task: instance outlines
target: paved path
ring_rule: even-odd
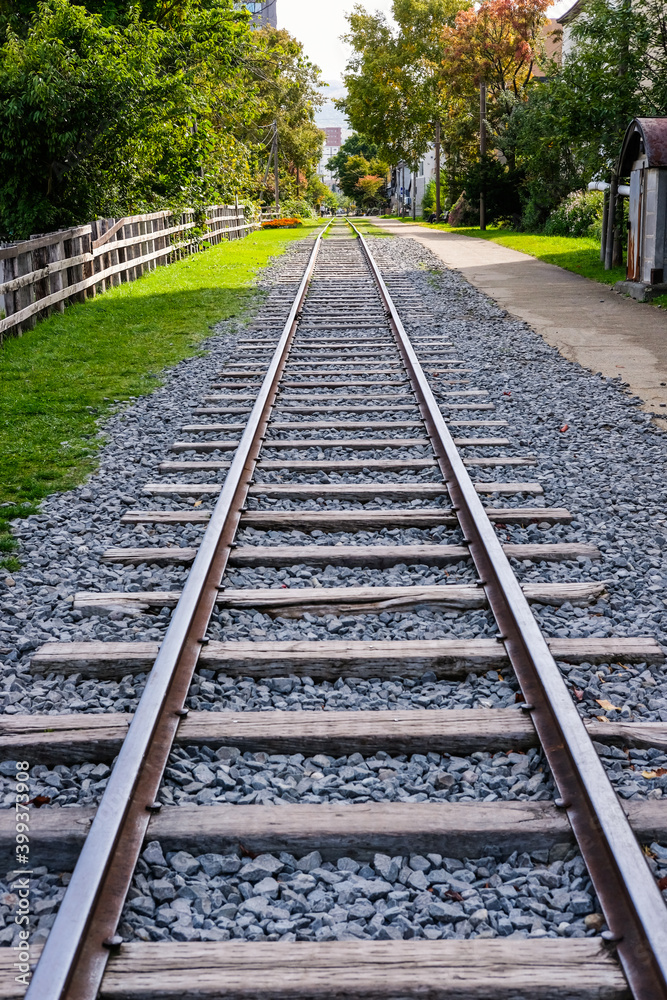
[[[426,246],[448,265],[514,315],[524,320],[564,356],[595,372],[611,377],[621,376],[630,385],[631,391],[644,401],[642,408],[658,417],[657,424],[667,431],[667,311],[622,297],[605,286],[493,242],[413,225],[373,219],[373,223],[389,230],[396,235],[414,238]]]

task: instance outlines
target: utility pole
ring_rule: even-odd
[[[274,169],[275,203],[277,217],[280,217],[280,205],[279,182],[278,146],[278,124],[276,119],[274,125],[273,149]]]
[[[435,172],[436,194],[436,222],[440,221],[441,210],[440,193],[440,123],[438,119],[436,123],[435,144]]]
[[[607,232],[605,250],[605,270],[610,270],[613,265],[616,221],[618,194],[618,176],[615,170],[612,170],[610,186],[608,196]]]
[[[480,160],[483,172],[486,153],[486,86],[485,82],[480,82]],[[479,224],[482,231],[486,229],[485,196],[484,186],[482,181],[479,202]]]
[[[412,213],[413,221],[417,220],[416,219],[416,198],[417,176],[417,172],[416,167],[412,172],[411,190],[412,194]]]

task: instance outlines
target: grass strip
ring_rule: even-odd
[[[215,322],[247,314],[260,297],[254,286],[256,273],[294,241],[307,235],[319,221],[298,229],[255,232],[243,239],[224,243],[165,267],[160,267],[132,283],[123,284],[85,303],[68,306],[63,314],[54,314],[22,336],[8,339],[0,349],[0,568],[12,571],[20,565],[11,553],[17,547],[8,527],[12,518],[34,513],[39,502],[50,493],[67,490],[84,481],[96,468],[97,454],[105,439],[99,435],[99,423],[117,403],[150,393],[161,384],[163,370],[196,353]]]

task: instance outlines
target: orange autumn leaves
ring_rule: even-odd
[[[536,63],[543,53],[543,29],[551,0],[485,0],[478,7],[461,10],[457,15],[453,27],[445,27],[442,35],[443,45],[443,68],[452,88],[461,91],[485,82],[490,92],[495,95],[508,90],[518,96],[530,79]]]

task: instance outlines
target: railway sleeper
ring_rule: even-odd
[[[434,752],[441,754],[466,755],[476,752],[521,751],[540,745],[531,718],[516,708],[502,709],[403,709],[344,712],[307,711],[293,712],[269,711],[264,712],[192,711],[182,720],[175,738],[175,745],[217,748],[230,745],[243,752],[289,755],[299,753],[310,756],[322,753],[336,757],[359,752],[369,756],[381,751],[394,755]],[[126,713],[96,715],[41,715],[6,717],[0,725],[0,751],[4,759],[26,759],[50,766],[113,760],[119,752],[133,715]],[[603,722],[588,719],[584,721],[590,737],[600,744],[641,749],[667,749],[667,723]]]
[[[420,676],[427,670],[442,678],[463,679],[470,673],[507,667],[509,661],[503,643],[493,638],[389,641],[381,640],[211,641],[202,647],[198,662],[200,667],[219,670],[231,675],[261,678],[292,674],[332,680],[344,675],[362,677]],[[114,678],[150,670],[159,650],[159,642],[93,642],[47,642],[32,654],[31,671],[45,675],[52,672]],[[570,663],[662,663],[666,654],[652,637],[613,637],[609,638],[548,638],[547,643],[552,654],[559,661]]]

